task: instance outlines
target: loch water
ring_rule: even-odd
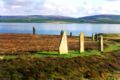
[[[71,23],[62,24],[54,23],[0,23],[0,33],[20,33],[31,34],[32,32],[32,27],[34,26],[36,29],[36,33],[39,34],[58,34],[56,35],[60,34],[60,31],[63,30],[67,32],[68,35],[71,31],[73,34],[74,35],[79,35],[80,32],[84,32],[85,34],[85,35],[89,36],[93,34],[91,33],[120,33],[120,24],[93,24],[83,23],[85,24]]]

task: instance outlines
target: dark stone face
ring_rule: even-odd
[[[36,34],[36,31],[34,26],[33,29],[33,34]]]

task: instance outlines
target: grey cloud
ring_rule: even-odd
[[[4,4],[10,6],[15,5],[19,6],[23,6],[30,5],[31,3],[31,5],[35,3],[35,1],[31,0],[4,0]]]

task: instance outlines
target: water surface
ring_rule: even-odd
[[[63,30],[67,31],[68,35],[70,32],[73,32],[74,35],[79,35],[80,32],[83,32],[87,35],[91,35],[93,33],[120,33],[120,24],[76,24],[78,23],[70,24],[71,23],[66,24],[48,23],[0,23],[0,33],[27,33],[31,34],[32,32],[32,27],[35,26],[37,34],[60,34],[60,31]]]

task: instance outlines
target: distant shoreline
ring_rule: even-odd
[[[45,22],[0,22],[1,23],[49,23],[62,24],[67,24],[71,23],[72,24],[120,24],[120,23],[101,23],[103,22],[99,23],[101,22],[97,23],[84,22],[78,22],[80,23],[76,22],[70,22],[58,21],[49,21]]]

